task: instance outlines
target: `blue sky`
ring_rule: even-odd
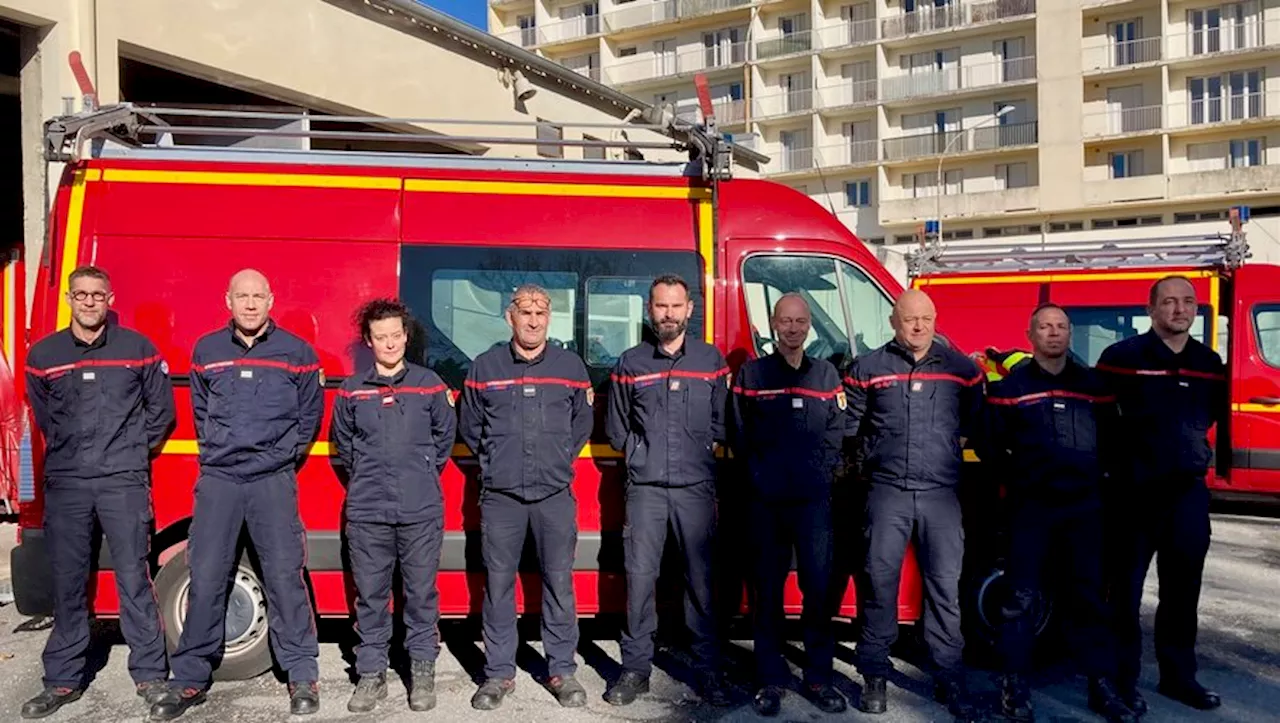
[[[419,0],[429,6],[453,16],[483,30],[487,30],[487,11],[486,0]]]

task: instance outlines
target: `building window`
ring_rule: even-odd
[[[1187,88],[1189,103],[1187,122],[1194,125],[1260,117],[1263,113],[1262,79],[1264,74],[1260,68],[1228,72],[1221,75],[1187,78]]]
[[[1143,161],[1144,157],[1143,151],[1139,150],[1112,152],[1109,156],[1110,177],[1114,179],[1125,178],[1144,175]]]
[[[546,120],[539,118],[536,125],[537,141],[563,141],[563,128]],[[564,152],[564,146],[558,143],[540,143],[537,147],[536,151],[539,156],[551,158],[563,158]]]
[[[629,57],[637,55],[638,50],[636,46],[628,46],[619,48],[618,53],[618,57]]]
[[[972,229],[960,229],[962,230],[944,231],[942,235],[943,240],[972,240],[975,236],[975,231]]]
[[[904,191],[908,192],[912,198],[919,198],[932,197],[938,195],[936,172],[924,172],[913,174],[903,174],[903,181]],[[944,186],[942,190],[943,195],[951,195],[963,193],[963,169],[956,169],[944,171]]]
[[[1229,167],[1238,168],[1263,165],[1264,139],[1242,139],[1240,140],[1230,140],[1229,145]]]
[[[845,197],[845,203],[846,207],[868,207],[872,204],[871,197],[871,185],[869,180],[865,179],[849,181],[844,183]]]
[[[1025,162],[1020,163],[996,164],[995,169],[996,189],[1001,190],[1030,187],[1029,165]]]
[[[537,36],[535,15],[522,15],[517,17],[517,24],[520,30],[520,42],[522,46],[527,47],[537,44]]]
[[[1048,224],[1048,233],[1054,233],[1080,231],[1084,229],[1084,221],[1071,221],[1069,222],[1054,222]]]

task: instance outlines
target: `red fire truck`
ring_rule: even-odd
[[[270,132],[244,128],[245,114],[121,106],[55,119],[46,126],[50,158],[66,162],[51,216],[51,234],[38,269],[29,334],[32,341],[69,325],[70,311],[65,298],[68,273],[79,264],[95,263],[112,273],[118,321],[150,336],[168,361],[178,397],[179,423],[153,466],[155,585],[171,642],[181,633],[188,581],[184,550],[198,469],[187,382],[191,348],[199,336],[226,323],[225,290],[229,275],[246,265],[261,269],[272,281],[277,322],[313,343],[321,358],[330,402],[341,379],[372,363],[351,324],[352,311],[371,297],[396,294],[410,304],[421,326],[425,361],[457,390],[473,357],[511,334],[502,317],[505,296],[521,282],[537,282],[550,291],[554,305],[549,342],[580,353],[603,401],[605,381],[619,354],[640,339],[649,281],[658,273],[678,272],[692,283],[698,310],[689,328],[720,348],[734,366],[773,347],[767,311],[783,292],[803,293],[814,309],[808,353],[838,362],[890,339],[887,316],[900,286],[842,224],[800,193],[772,183],[730,177],[727,142],[702,128],[677,128],[675,142],[692,160],[673,163],[599,160],[521,159],[382,152],[275,150],[157,144],[157,137],[264,135]],[[580,532],[574,583],[582,615],[623,611],[621,464],[598,428],[575,466]],[[316,610],[321,616],[348,617],[353,587],[342,563],[341,526],[343,490],[329,464],[329,445],[318,440],[300,474],[300,503]],[[442,613],[458,617],[479,612],[482,590],[476,461],[459,446],[443,477],[446,531],[439,578]],[[263,587],[248,554],[238,566],[228,608],[226,654],[219,677],[254,676],[270,667]],[[51,611],[40,484],[29,484],[20,500],[20,542],[12,557],[18,607],[26,615]],[[742,479],[727,462],[721,481],[725,588],[736,613],[744,607],[739,569],[747,533],[736,526]],[[94,613],[110,617],[118,610],[109,549],[104,544],[90,593]],[[904,622],[919,619],[920,579],[910,556],[902,577],[900,615]],[[522,608],[538,610],[536,578],[524,574],[517,599]],[[800,596],[793,577],[787,595],[788,612],[799,613]],[[844,596],[841,615],[855,615],[852,585]],[[40,480],[39,439],[35,441],[34,480]],[[256,112],[253,121],[289,119]],[[447,137],[409,136],[414,141],[447,141]]]
[[[1230,231],[1222,234],[1097,243],[1054,243],[1050,248],[1032,249],[987,245],[943,248],[931,243],[909,260],[915,287],[927,290],[940,309],[939,324],[960,347],[969,350],[1026,348],[1026,324],[1031,311],[1040,302],[1053,301],[1068,310],[1073,328],[1072,352],[1091,366],[1110,343],[1146,331],[1151,323],[1145,309],[1150,284],[1163,276],[1180,273],[1191,279],[1202,308],[1191,333],[1220,353],[1228,368],[1231,406],[1228,428],[1215,430],[1215,473],[1208,482],[1217,498],[1255,499],[1280,495],[1280,266],[1246,263],[1249,253],[1244,227],[1249,215],[1247,206],[1230,209]]]

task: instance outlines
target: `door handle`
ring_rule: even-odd
[[[1267,405],[1271,406],[1280,405],[1280,397],[1254,397],[1249,399],[1250,403],[1257,404]]]

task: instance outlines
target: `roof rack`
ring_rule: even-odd
[[[701,166],[703,179],[725,180],[731,176],[733,147],[722,135],[678,117],[663,107],[632,114],[644,122],[600,123],[575,123],[414,118],[390,118],[375,116],[332,116],[300,112],[139,106],[128,102],[53,118],[45,123],[45,158],[51,162],[71,162],[81,159],[86,142],[107,139],[131,148],[175,146],[175,137],[202,137],[236,143],[267,139],[306,139],[336,141],[374,141],[380,143],[405,143],[405,152],[413,152],[408,144],[432,144],[450,147],[519,146],[543,146],[624,149],[632,158],[644,150],[673,150],[689,153],[689,160]],[[582,140],[540,137],[536,130],[574,128],[618,131],[619,138]],[[484,127],[498,129],[524,129],[526,135],[451,135],[425,129],[451,126]],[[625,131],[646,131],[666,136],[667,140],[630,140]],[[404,128],[405,132],[378,129],[389,127]]]
[[[1053,242],[1033,247],[1007,244],[955,245],[948,247],[933,238],[922,244],[920,249],[907,254],[908,272],[912,278],[927,275],[1020,271],[1045,271],[1183,266],[1214,267],[1226,270],[1238,268],[1251,256],[1245,234],[1239,227],[1248,217],[1247,207],[1232,208],[1232,231],[1225,234],[1195,235],[1149,239],[1129,239],[1098,241]]]

